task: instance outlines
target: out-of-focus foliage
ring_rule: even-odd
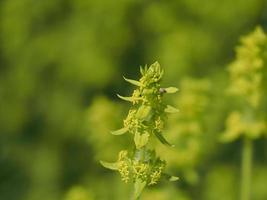
[[[233,111],[227,119],[226,124],[226,129],[225,133],[222,138],[222,140],[227,142],[232,141],[238,138],[242,135],[252,139],[256,139],[267,132],[267,123],[265,120],[259,119],[260,112],[258,112],[258,108],[261,107],[262,101],[262,90],[263,68],[267,68],[267,36],[261,28],[257,27],[255,31],[247,36],[242,38],[242,45],[235,50],[237,51],[236,60],[229,66],[230,80],[230,85],[228,91],[231,95],[235,96],[240,99],[241,111]]]
[[[164,187],[160,186],[161,187],[162,187],[160,191],[158,188],[156,188],[148,190],[145,191],[141,199],[148,200],[152,199],[157,200],[172,199],[179,198],[179,200],[188,200],[190,199],[188,195],[180,189],[178,188],[172,187],[170,184]]]
[[[92,196],[88,190],[88,189],[85,188],[80,186],[75,186],[69,190],[66,194],[65,200],[91,200],[93,199]]]
[[[240,96],[252,107],[258,107],[261,99],[262,68],[265,67],[265,61],[267,54],[266,41],[267,43],[267,36],[261,28],[257,27],[255,31],[242,39],[242,45],[237,47],[236,52],[236,59],[229,67],[229,71],[231,80],[231,84],[229,88],[229,93],[233,95]]]
[[[204,182],[203,181],[204,187],[204,195],[203,195],[205,200],[210,200],[215,199],[222,200],[226,199],[229,200],[233,200],[238,199],[238,195],[239,189],[238,184],[239,186],[239,182],[237,179],[237,170],[235,169],[231,166],[227,166],[223,165],[217,166],[215,165],[209,172]]]
[[[178,172],[175,173],[183,173],[184,177],[184,181],[187,181],[191,183],[197,183],[198,176],[194,168],[196,168],[200,160],[203,144],[205,137],[207,137],[205,128],[204,127],[204,111],[207,111],[207,107],[209,100],[208,93],[210,89],[210,81],[203,79],[199,79],[186,78],[181,81],[180,86],[180,92],[176,95],[175,106],[181,108],[179,115],[171,116],[169,127],[166,134],[169,139],[174,142],[175,146],[173,149],[167,148],[161,146],[161,155],[167,155],[167,161],[171,163],[170,166]]]
[[[122,148],[123,144],[125,145],[128,140],[125,137],[126,141],[121,138],[115,138],[111,134],[107,134],[112,130],[121,125],[120,120],[122,116],[122,107],[117,103],[115,103],[103,96],[98,97],[94,98],[92,102],[85,115],[86,120],[84,125],[88,127],[88,132],[85,133],[85,137],[87,138],[88,142],[95,152],[93,156],[95,159],[95,161],[99,161],[101,159],[106,159],[110,158]],[[87,133],[90,132],[90,134]]]
[[[238,43],[239,37],[252,31],[256,25],[261,25],[266,32],[267,25],[267,0],[213,0],[146,1],[120,0],[115,2],[107,0],[46,0],[42,1],[24,0],[1,0],[0,6],[0,192],[2,200],[56,200],[68,198],[79,198],[124,200],[129,198],[130,188],[122,184],[119,178],[103,169],[97,161],[98,159],[112,160],[114,155],[129,144],[125,135],[120,138],[111,135],[109,131],[122,126],[120,119],[126,115],[126,105],[118,102],[114,94],[120,92],[128,95],[131,87],[122,83],[122,74],[128,77],[137,77],[139,66],[159,60],[165,72],[164,81],[181,89],[174,102],[180,110],[179,116],[170,119],[169,130],[165,132],[168,139],[177,138],[175,149],[156,152],[173,151],[174,159],[171,154],[163,155],[174,161],[169,170],[180,175],[178,184],[153,187],[144,194],[144,199],[174,199],[196,200],[218,199],[226,195],[224,199],[236,199],[235,181],[239,180],[239,141],[225,146],[218,142],[218,138],[225,129],[225,119],[234,108],[240,107],[240,103],[224,95],[229,82],[226,67],[230,61],[234,59],[234,48]],[[191,80],[208,80],[211,86],[210,91],[199,94],[207,97],[205,108],[193,119],[201,129],[190,136],[183,135],[182,130],[174,130],[177,125],[181,126],[185,117],[182,100],[188,91],[184,91],[183,85],[185,77],[195,77]],[[267,195],[265,190],[267,150],[266,136],[255,141],[254,161],[256,166],[253,177],[253,186],[252,190],[253,200],[265,200]],[[258,110],[262,119],[266,119],[267,99],[267,70],[265,66],[262,75],[262,101]],[[184,142],[188,142],[190,149],[180,145]],[[188,161],[178,162],[184,154]]]

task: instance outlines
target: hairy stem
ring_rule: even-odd
[[[241,174],[241,200],[250,200],[250,196],[251,178],[252,163],[253,155],[253,141],[250,139],[246,137],[245,137],[243,141],[242,157]]]

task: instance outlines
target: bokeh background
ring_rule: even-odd
[[[168,100],[182,111],[176,116],[170,117],[165,136],[176,144],[176,148],[170,150],[158,145],[158,153],[168,161],[168,171],[179,176],[181,180],[175,183],[163,182],[147,190],[143,195],[143,200],[238,200],[240,175],[240,141],[229,144],[221,144],[218,139],[224,130],[224,123],[227,115],[235,106],[224,93],[229,81],[226,67],[234,58],[235,54],[234,50],[239,41],[240,36],[249,33],[259,24],[267,31],[267,0],[171,0],[167,1],[159,0],[116,0],[0,0],[0,200],[124,200],[129,198],[130,187],[122,183],[118,175],[101,167],[99,160],[115,160],[119,150],[127,148],[132,141],[129,135],[118,137],[113,136],[108,132],[121,127],[129,105],[117,99],[115,94],[129,95],[133,87],[123,81],[122,75],[136,80],[139,76],[139,66],[159,61],[165,71],[164,84],[179,87],[181,91]],[[267,200],[266,184],[267,176],[267,142],[265,137],[255,141],[252,190],[253,200]],[[263,110],[267,108],[267,98],[264,98]]]

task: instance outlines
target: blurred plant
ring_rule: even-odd
[[[203,199],[206,200],[236,200],[238,192],[236,190],[236,186],[238,182],[236,174],[236,169],[234,166],[223,164],[219,164],[221,165],[215,165],[209,169],[209,171],[206,176],[205,180],[202,181],[203,191]]]
[[[198,181],[198,176],[195,169],[200,159],[202,141],[201,139],[205,131],[203,125],[203,114],[209,102],[208,93],[210,89],[210,82],[206,79],[202,79],[186,78],[181,81],[180,88],[181,86],[181,92],[175,100],[175,106],[178,105],[183,108],[180,115],[176,115],[170,118],[169,123],[167,130],[169,136],[175,143],[175,151],[160,146],[161,154],[167,155],[166,159],[171,167],[174,166],[179,169],[179,172],[184,174],[185,178],[189,183],[193,184]]]
[[[226,121],[226,129],[221,139],[225,142],[231,142],[240,138],[244,139],[243,140],[242,164],[241,197],[242,200],[250,200],[250,185],[252,162],[253,144],[251,142],[266,133],[266,122],[260,118],[260,111],[262,88],[262,79],[263,75],[262,70],[265,64],[265,60],[267,53],[267,37],[261,28],[257,27],[254,31],[241,39],[241,45],[236,48],[236,60],[229,65],[228,70],[229,70],[231,83],[228,89],[230,95],[238,97],[241,103],[241,107],[240,111],[233,111],[228,117]]]
[[[125,142],[124,140],[116,140],[109,134],[103,134],[107,132],[112,128],[114,128],[119,125],[119,120],[122,116],[121,110],[123,110],[122,106],[115,102],[113,102],[106,97],[102,96],[97,96],[93,99],[89,108],[87,109],[85,117],[86,119],[85,123],[89,132],[86,136],[90,145],[94,151],[94,159],[99,161],[100,157],[107,159],[112,158],[112,155],[120,149]],[[112,144],[116,143],[116,145]]]
[[[159,188],[156,187],[145,190],[143,194],[142,195],[142,199],[145,200],[152,200],[150,199],[157,200],[172,200],[176,199],[183,200],[190,200],[190,199],[189,195],[180,188],[175,187],[175,185],[168,186],[166,185]]]
[[[138,199],[144,187],[156,184],[162,176],[162,175],[166,177],[171,181],[177,180],[177,177],[170,176],[164,173],[166,162],[157,157],[154,149],[149,149],[149,138],[155,136],[163,144],[170,146],[172,146],[164,137],[161,133],[164,127],[164,123],[166,118],[166,113],[174,113],[178,111],[177,109],[169,105],[164,104],[162,98],[164,93],[174,93],[179,90],[174,87],[163,88],[159,85],[163,75],[163,71],[157,61],[149,67],[141,68],[140,69],[142,76],[138,81],[124,78],[126,81],[138,87],[138,88],[134,90],[131,97],[125,97],[118,95],[119,98],[131,102],[132,106],[129,111],[128,115],[124,121],[124,127],[116,131],[113,131],[112,134],[117,135],[121,135],[127,132],[131,133],[133,136],[135,146],[133,151],[124,150],[119,153],[117,162],[113,163],[109,163],[101,161],[101,164],[105,167],[113,170],[117,170],[120,174],[122,179],[125,183],[132,182],[134,183],[134,190],[133,199]]]
[[[81,186],[75,186],[71,188],[70,189],[66,194],[64,200],[92,200],[95,198],[93,198],[91,193],[85,188]]]

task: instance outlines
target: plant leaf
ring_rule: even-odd
[[[111,134],[116,135],[121,135],[125,134],[128,130],[128,128],[126,127],[113,131],[111,131]]]
[[[163,68],[160,73],[160,77],[163,77],[164,73],[164,72]]]
[[[143,77],[145,73],[145,71],[142,67],[141,65],[140,67],[140,72]]]
[[[157,137],[162,144],[172,147],[174,147],[174,145],[169,143],[164,137],[161,133],[157,132],[155,132],[156,137]]]
[[[147,72],[148,68],[147,63],[144,68],[144,71]]]
[[[134,141],[137,149],[139,149],[146,145],[148,141],[149,137],[149,133],[140,134],[138,131],[137,133],[135,133],[134,137]]]
[[[142,192],[146,185],[146,182],[144,182],[140,179],[139,178],[135,181],[134,186],[134,200],[137,200],[140,196]]]
[[[118,94],[116,95],[121,99],[126,101],[133,102],[133,98],[131,97],[125,97]]]
[[[136,80],[134,80],[123,77],[125,81],[126,81],[136,86],[137,86],[141,87],[142,85],[142,83]]]
[[[117,162],[113,163],[102,161],[100,161],[100,164],[104,167],[108,169],[114,170],[118,170],[118,167]]]
[[[175,181],[179,180],[179,177],[174,176],[167,174],[163,173],[163,176],[169,181]]]
[[[176,113],[180,111],[174,107],[173,107],[169,105],[167,105],[164,111],[167,113]]]
[[[169,179],[169,181],[175,181],[179,180],[179,177],[173,176],[172,175]]]
[[[169,94],[173,93],[176,93],[179,89],[175,87],[167,87],[169,88],[165,88],[163,89],[167,92],[165,93],[171,93]]]

